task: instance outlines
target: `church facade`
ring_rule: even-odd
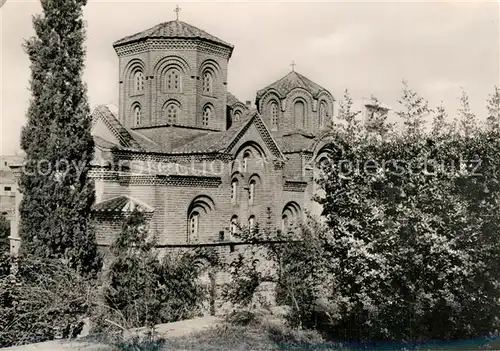
[[[121,228],[121,217],[136,208],[147,214],[150,230],[156,235],[159,246],[227,245],[237,241],[235,235],[239,226],[258,226],[274,230],[288,231],[302,221],[307,211],[319,216],[321,209],[312,199],[317,190],[314,180],[317,162],[328,152],[324,138],[331,127],[335,101],[331,93],[294,70],[280,79],[257,91],[254,106],[241,102],[230,93],[227,86],[228,64],[234,49],[232,45],[187,23],[176,20],[159,24],[154,27],[119,40],[113,44],[119,60],[119,106],[98,106],[93,112],[92,132],[95,142],[95,157],[90,175],[95,182],[96,202],[93,208],[99,246],[108,246]],[[12,250],[17,251],[19,240],[16,219],[12,224]]]
[[[321,153],[321,136],[329,129],[334,107],[334,98],[328,91],[295,71],[257,92],[254,108],[239,101],[227,89],[228,63],[233,51],[232,45],[189,24],[177,20],[167,22],[115,42],[114,47],[119,59],[119,101],[118,112],[107,106],[98,106],[94,112],[93,132],[96,143],[95,169],[91,175],[95,179],[97,203],[93,209],[98,223],[98,242],[109,245],[110,233],[119,230],[116,218],[135,207],[149,214],[151,229],[156,235],[160,245],[194,245],[233,242],[239,226],[258,226],[274,230],[288,230],[302,221],[306,211],[319,212],[312,200],[314,192],[314,161]]]

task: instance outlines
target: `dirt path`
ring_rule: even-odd
[[[59,340],[45,342],[0,349],[3,351],[95,351],[111,351],[115,350],[112,346],[90,342],[82,340],[67,341]],[[164,338],[179,337],[186,336],[192,333],[203,331],[217,324],[221,320],[217,317],[209,316],[170,323],[157,325],[156,330],[160,337]],[[144,330],[139,330],[140,334]]]

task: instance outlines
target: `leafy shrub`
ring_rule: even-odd
[[[93,333],[107,333],[116,332],[120,333],[125,329],[144,327],[152,328],[156,324],[171,322],[194,317],[200,313],[200,306],[205,295],[202,287],[198,284],[197,280],[200,270],[196,262],[202,253],[193,251],[179,252],[167,252],[162,259],[155,248],[155,241],[148,238],[149,234],[143,214],[135,210],[124,222],[122,231],[110,249],[114,257],[103,287],[103,294],[104,306],[99,306],[95,313]]]
[[[82,319],[88,314],[90,305],[93,300],[92,292],[93,288],[92,284],[80,276],[60,261],[27,257],[20,257],[16,259],[8,258],[10,264],[14,264],[17,270],[14,274],[4,274],[0,276],[0,347],[46,341],[60,337],[64,338],[75,337],[82,330],[83,324]]]

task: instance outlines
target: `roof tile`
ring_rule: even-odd
[[[268,91],[272,89],[277,91],[281,98],[285,98],[293,89],[298,88],[302,88],[308,91],[316,98],[322,91],[326,91],[326,89],[315,83],[309,79],[302,75],[294,71],[293,71],[288,74],[275,82],[262,89],[257,92],[257,99],[259,99]]]
[[[202,39],[214,42],[223,45],[232,49],[234,46],[198,28],[184,22],[175,20],[172,21],[161,23],[153,27],[135,34],[125,37],[117,41],[113,45],[114,47],[138,40],[150,38],[177,38],[198,39]]]

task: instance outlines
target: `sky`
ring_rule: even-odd
[[[84,75],[91,107],[101,104],[118,104],[118,60],[111,43],[121,38],[175,18],[173,10],[178,3],[181,9],[179,19],[202,29],[234,45],[235,49],[229,63],[228,88],[240,101],[255,100],[255,92],[290,72],[292,60],[296,63],[295,70],[329,90],[336,100],[341,100],[346,88],[355,99],[367,98],[374,95],[393,109],[397,109],[403,80],[407,80],[410,87],[426,98],[433,107],[442,101],[452,119],[456,113],[462,88],[468,93],[472,110],[481,120],[486,118],[485,100],[499,82],[499,4],[495,2],[306,2],[194,2],[90,0],[83,11],[87,25],[87,55]],[[0,11],[0,154],[11,154],[18,151],[21,127],[27,122],[25,117],[30,97],[29,87],[30,63],[22,48],[23,41],[34,34],[31,21],[32,15],[42,11],[38,0],[6,0]]]

